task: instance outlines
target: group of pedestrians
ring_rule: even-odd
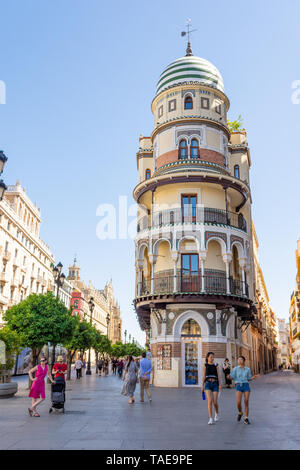
[[[103,371],[103,375],[106,376],[109,374],[109,363],[107,359],[104,359],[100,358],[97,362],[96,367],[97,365],[98,375],[101,376]]]
[[[146,353],[143,351],[141,360],[137,359],[130,355],[125,360],[113,358],[112,363],[112,370],[114,375],[118,374],[124,381],[121,393],[125,396],[130,397],[128,402],[131,406],[135,401],[134,396],[137,383],[140,382],[140,402],[144,403],[144,397],[145,391],[150,403],[152,399],[149,387],[152,368],[151,356],[146,357]],[[58,356],[57,360],[52,369],[51,374],[45,357],[41,357],[38,365],[32,368],[28,373],[32,383],[29,395],[32,399],[32,405],[28,409],[29,416],[40,417],[37,408],[45,399],[45,377],[48,375],[50,382],[55,385],[57,378],[65,380],[68,369],[67,364],[64,363],[62,356]],[[256,375],[252,376],[250,369],[245,365],[246,359],[241,354],[238,358],[238,365],[232,369],[227,358],[222,365],[225,378],[225,383],[227,387],[231,386],[233,379],[235,383],[236,403],[238,412],[237,421],[241,421],[243,414],[242,402],[244,397],[244,424],[250,425],[249,416],[249,405],[250,389],[249,382],[256,378]],[[215,357],[214,352],[208,352],[206,356],[202,379],[202,389],[203,399],[207,399],[209,420],[208,425],[213,424],[219,420],[219,409],[218,398],[222,388],[221,383],[221,375],[219,366],[215,361]],[[97,364],[98,372],[101,376],[102,370],[107,376],[109,364],[107,360],[100,359]],[[76,376],[78,380],[82,376],[83,362],[79,357],[75,362]],[[215,414],[213,419],[213,410],[214,408]]]
[[[54,365],[52,369],[52,375],[50,374],[49,369],[47,364],[47,360],[45,357],[41,357],[38,365],[34,367],[29,371],[29,375],[32,385],[28,396],[32,398],[32,405],[28,408],[28,412],[31,417],[40,417],[40,415],[37,411],[37,406],[41,404],[46,398],[45,391],[45,378],[47,375],[51,383],[56,384],[55,380],[60,376],[64,381],[68,369],[67,365],[63,361],[63,357],[58,355],[57,361]],[[32,375],[35,374],[35,377]],[[53,374],[54,380],[52,377]]]
[[[149,388],[151,372],[152,372],[152,361],[145,357],[147,353],[143,352],[141,361],[134,359],[132,355],[128,356],[126,361],[124,365],[124,371],[123,378],[124,382],[121,393],[125,396],[129,397],[129,404],[133,404],[135,402],[134,395],[137,383],[139,378],[140,386],[140,402],[144,403],[144,393],[146,392],[148,398],[150,403],[152,402],[151,394]]]
[[[246,360],[244,356],[238,356],[238,365],[231,372],[228,359],[226,359],[223,365],[223,369],[225,377],[226,386],[230,387],[233,379],[235,383],[236,395],[236,402],[238,411],[237,420],[239,423],[243,415],[242,404],[242,399],[244,396],[244,405],[245,409],[244,420],[244,424],[249,425],[249,405],[250,389],[249,382],[256,378],[256,376],[252,376],[250,369],[245,364]],[[219,420],[219,412],[218,397],[222,388],[221,383],[220,370],[218,365],[214,360],[214,352],[208,352],[206,356],[205,365],[203,369],[203,375],[202,380],[203,386],[202,391],[203,395],[203,399],[207,398],[209,419],[208,424],[211,425]],[[213,407],[215,411],[215,415],[213,419]]]

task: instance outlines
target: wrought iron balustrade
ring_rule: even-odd
[[[229,283],[225,273],[222,275],[206,274],[203,276],[199,273],[186,274],[182,272],[179,272],[176,277],[173,275],[157,275],[152,279],[148,279],[138,283],[138,297],[142,296],[172,293],[193,293],[206,294],[227,295],[231,295],[248,297],[249,293],[248,285],[242,281],[229,278]],[[229,292],[227,289],[229,286]]]
[[[189,213],[184,212],[182,208],[178,208],[170,209],[154,212],[151,221],[151,216],[146,215],[139,219],[137,226],[137,233],[146,229],[161,227],[167,225],[172,226],[176,224],[191,224],[202,223],[216,225],[222,225],[234,227],[247,232],[247,226],[246,221],[242,214],[227,211],[219,209],[203,207],[190,207]]]

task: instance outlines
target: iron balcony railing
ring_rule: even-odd
[[[137,228],[137,232],[147,229],[161,227],[165,225],[185,224],[186,223],[191,224],[202,223],[216,225],[224,225],[238,228],[247,233],[247,226],[246,221],[242,214],[230,212],[224,210],[204,207],[195,207],[189,206],[189,210],[186,205],[185,211],[181,208],[177,208],[154,212],[152,223],[151,220],[151,216],[144,216],[138,221]]]
[[[228,279],[224,276],[204,275],[198,274],[186,275],[182,273],[177,275],[176,277],[171,275],[167,276],[156,276],[152,279],[145,280],[139,283],[138,284],[138,296],[143,296],[161,294],[171,293],[175,292],[180,293],[193,293],[243,296],[248,297],[249,291],[247,283],[240,280],[229,278],[229,282],[227,282]]]

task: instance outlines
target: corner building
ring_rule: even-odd
[[[134,190],[134,198],[139,203],[137,233],[135,240],[136,258],[136,287],[134,303],[141,327],[146,331],[154,361],[154,385],[171,387],[200,386],[205,355],[209,351],[214,351],[217,363],[221,364],[227,356],[234,366],[240,353],[251,359],[251,328],[247,328],[256,317],[250,187],[249,180],[250,156],[245,132],[230,133],[227,124],[229,100],[224,91],[223,79],[219,71],[207,60],[194,56],[188,43],[187,55],[171,63],[160,76],[152,106],[154,128],[151,137],[140,136],[140,146],[137,154],[138,184]]]

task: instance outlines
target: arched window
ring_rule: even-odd
[[[236,178],[240,178],[240,172],[239,165],[235,165],[234,168],[234,175]]]
[[[145,175],[145,179],[150,179],[151,175],[151,173],[150,169],[146,169]]]
[[[191,96],[187,96],[184,101],[184,109],[193,109],[193,101]]]
[[[179,146],[179,159],[186,159],[187,157],[187,141],[184,139],[180,141]]]
[[[184,324],[181,331],[181,335],[184,336],[200,336],[201,334],[201,330],[199,325],[195,320],[191,319],[188,319]]]
[[[199,144],[197,139],[192,139],[191,144],[190,150],[190,154],[191,158],[199,158]]]

